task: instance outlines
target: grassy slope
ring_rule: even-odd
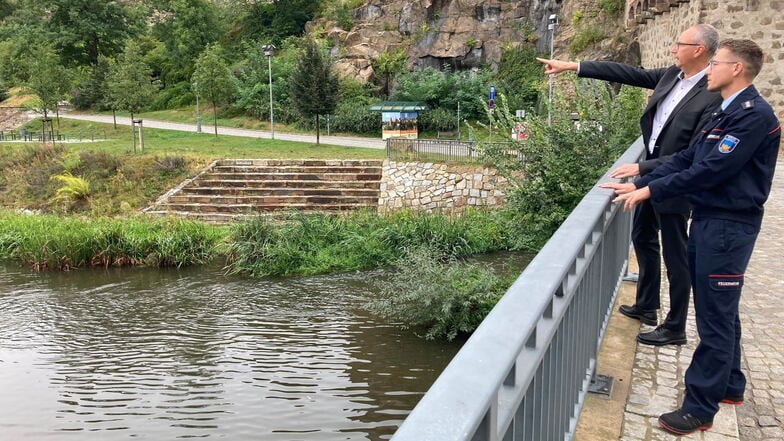
[[[115,131],[111,124],[105,124],[61,119],[59,131],[75,138],[79,132],[85,139],[106,137],[106,141],[64,143],[55,148],[44,148],[38,143],[0,143],[0,148],[4,153],[0,158],[0,207],[40,209],[49,212],[72,212],[95,215],[117,215],[141,210],[161,194],[216,158],[337,158],[382,159],[385,153],[380,150],[323,145],[275,140],[243,138],[151,129],[145,129],[145,153],[133,152],[130,126],[119,126]],[[87,203],[65,208],[50,201],[58,185],[50,177],[67,171],[87,179],[91,187],[91,195]],[[31,130],[40,129],[39,123],[34,121],[27,124]],[[170,161],[177,157],[182,161]]]

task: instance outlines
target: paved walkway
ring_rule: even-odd
[[[743,366],[748,382],[744,404],[738,406],[722,405],[711,430],[681,438],[708,441],[741,441],[784,440],[784,323],[784,277],[781,270],[784,265],[784,157],[780,157],[770,198],[767,203],[763,225],[748,269],[740,305],[742,328]],[[680,439],[659,429],[657,419],[659,415],[679,407],[683,392],[683,376],[698,340],[692,307],[687,328],[688,344],[683,346],[656,348],[638,344],[633,368],[631,388],[626,405],[621,441],[659,441]],[[667,310],[667,295],[662,294],[662,312]]]
[[[322,134],[319,141],[324,144],[352,147],[358,147],[378,149],[386,149],[386,142],[377,138],[370,138],[339,136],[327,136]],[[218,126],[218,134],[233,136],[271,139],[272,135],[270,131],[265,131],[224,127]],[[144,119],[143,123],[144,127],[150,128],[192,132],[196,132],[196,124],[177,123]],[[80,114],[68,112],[64,112],[59,115],[63,118],[108,123],[113,123],[113,116],[109,115]],[[312,143],[316,143],[316,136],[312,134],[303,134],[275,132],[275,139]],[[131,126],[130,118],[117,116],[117,124]],[[205,135],[214,134],[213,125],[202,125],[202,131]]]

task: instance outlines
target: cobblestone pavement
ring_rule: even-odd
[[[684,374],[698,341],[692,306],[686,332],[689,343],[682,346],[669,346],[657,348],[638,344],[632,374],[631,389],[626,406],[621,441],[662,441],[679,439],[713,441],[741,441],[784,440],[784,323],[784,278],[781,273],[784,256],[784,158],[780,156],[770,198],[767,203],[763,225],[748,269],[740,305],[742,327],[743,367],[748,381],[744,404],[736,406],[722,404],[711,430],[682,437],[673,436],[659,428],[657,420],[660,414],[678,408],[682,400]],[[667,310],[667,295],[663,294],[660,321]],[[653,329],[643,325],[644,331]]]

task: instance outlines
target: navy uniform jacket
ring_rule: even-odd
[[[578,76],[605,80],[654,90],[640,119],[640,126],[646,150],[646,157],[640,164],[640,174],[645,175],[667,160],[670,156],[687,148],[701,126],[701,122],[712,113],[722,101],[720,93],[707,91],[706,77],[701,78],[676,106],[668,117],[657,139],[657,147],[652,154],[647,149],[653,127],[653,121],[658,105],[669,93],[677,83],[681,70],[674,65],[667,68],[653,69],[645,69],[614,62],[602,61],[597,62],[581,61]],[[652,201],[657,213],[672,213],[689,214],[689,205],[685,198],[677,197],[666,200]]]
[[[763,211],[763,206],[769,195],[779,148],[781,131],[780,124],[769,104],[760,96],[753,84],[740,93],[723,112],[719,109],[702,128],[699,135],[688,149],[673,156],[666,162],[635,182],[637,189],[648,185],[653,201],[662,200],[673,196],[687,194],[693,207],[692,219],[711,218],[723,219],[752,224],[760,227]]]

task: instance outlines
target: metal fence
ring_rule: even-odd
[[[571,440],[588,386],[595,369],[596,357],[628,259],[631,216],[612,203],[610,191],[592,188],[507,292],[447,367],[393,436],[392,441],[532,441]],[[643,142],[639,138],[615,164],[635,162],[643,152]]]
[[[23,129],[19,130],[0,131],[0,142],[8,141],[21,142],[80,142],[102,140],[108,139],[106,131],[102,129],[71,132],[60,132],[56,130],[52,131],[43,132],[39,130],[30,130]]]
[[[397,138],[393,137],[386,140],[386,147],[387,159],[399,161],[427,161],[450,162],[481,162],[481,156],[477,150],[477,143],[473,141],[468,141],[437,139],[417,139]],[[502,143],[482,143],[483,145],[496,144],[507,146],[512,149],[512,143],[504,142]]]

